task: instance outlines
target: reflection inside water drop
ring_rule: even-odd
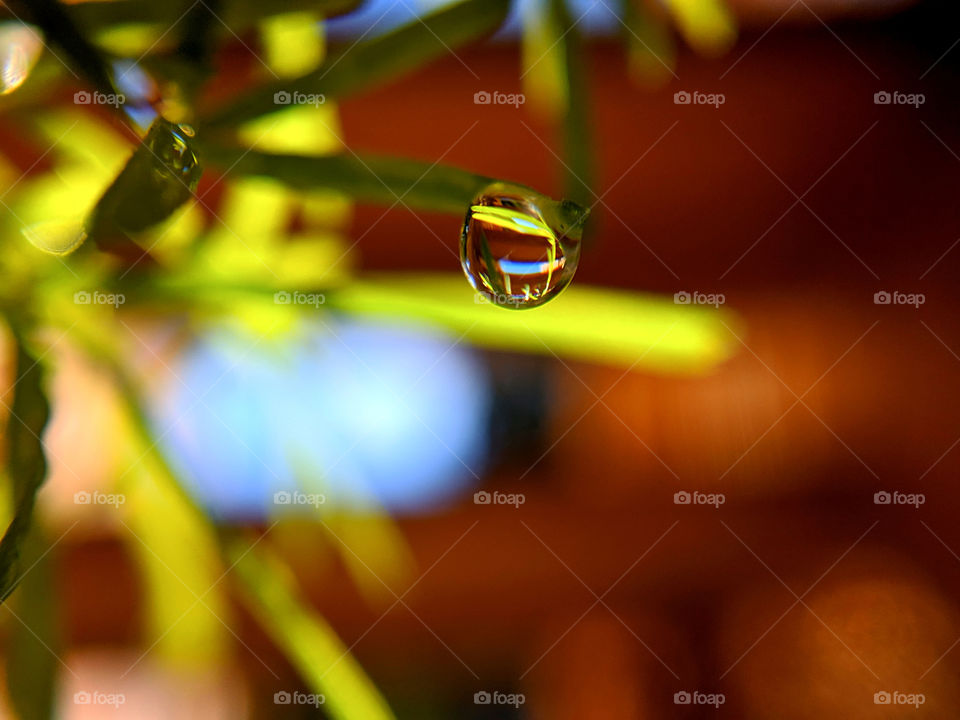
[[[471,285],[494,304],[514,309],[537,307],[553,298],[571,282],[579,260],[582,225],[588,211],[571,202],[557,202],[530,189],[505,183],[494,183],[483,190],[472,202],[465,219],[461,235],[461,263]]]
[[[161,133],[152,138],[152,150],[166,168],[170,170],[186,184],[191,188],[199,177],[200,169],[198,158],[190,145],[189,139],[194,137],[195,133],[191,126],[166,123],[169,128],[169,134]]]

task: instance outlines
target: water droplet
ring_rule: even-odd
[[[82,218],[43,221],[21,228],[22,233],[30,243],[44,252],[55,255],[64,255],[68,254],[83,244],[87,236],[83,226]]]
[[[107,239],[144,231],[166,219],[178,208],[190,199],[198,184],[202,171],[190,134],[178,125],[158,117],[152,125],[142,143],[97,203],[85,224],[86,232],[101,245],[107,245]]]
[[[167,122],[168,133],[159,133],[152,137],[148,136],[153,151],[166,168],[170,170],[185,183],[189,186],[193,185],[194,180],[199,178],[199,164],[198,159],[189,142],[194,136],[193,128],[188,125],[175,125]]]
[[[491,302],[506,308],[523,309],[539,306],[557,296],[571,281],[579,262],[581,231],[589,210],[569,201],[557,202],[526,187],[498,182],[487,186],[474,198],[466,215],[461,235],[460,251],[462,267],[471,285]]]

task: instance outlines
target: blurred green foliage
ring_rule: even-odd
[[[0,58],[5,64],[0,112],[18,136],[0,143],[0,312],[7,326],[15,369],[2,442],[11,516],[0,546],[0,599],[7,599],[31,562],[42,560],[40,524],[30,531],[36,494],[47,473],[42,438],[49,413],[44,377],[57,369],[51,329],[111,375],[127,425],[119,439],[130,467],[118,480],[132,499],[125,518],[146,589],[149,633],[173,661],[197,660],[197,637],[214,659],[222,651],[226,604],[220,582],[227,574],[238,583],[253,614],[314,692],[326,694],[328,712],[343,720],[393,717],[388,705],[324,620],[303,599],[282,560],[268,548],[214,524],[197,508],[160,452],[145,417],[143,382],[130,362],[129,327],[115,307],[82,302],[93,289],[124,300],[124,313],[181,314],[194,329],[211,322],[240,321],[269,335],[296,327],[297,310],[273,303],[276,290],[323,291],[329,299],[325,311],[386,317],[398,322],[429,322],[486,347],[559,356],[661,372],[703,372],[732,353],[727,317],[646,296],[576,286],[558,301],[528,314],[514,314],[476,303],[461,275],[352,277],[345,226],[353,202],[376,203],[463,215],[474,195],[493,180],[464,169],[404,158],[369,155],[344,147],[335,101],[373,88],[493,33],[507,16],[509,0],[461,0],[379,37],[361,39],[328,57],[320,20],[355,8],[357,0],[96,1],[62,5],[53,0],[19,1],[0,7],[0,20],[17,32],[0,34]],[[561,128],[567,193],[585,205],[594,197],[586,53],[577,25],[562,0],[542,0],[524,17],[524,80],[533,111],[544,113]],[[671,17],[689,43],[706,52],[722,50],[734,37],[731,19],[718,0],[669,0],[660,7],[637,0],[623,0],[631,67],[647,79],[669,74],[673,56]],[[51,717],[55,664],[47,644],[56,642],[48,562],[39,562],[23,590],[24,609],[38,633],[11,656],[8,678],[17,711],[27,720]],[[261,60],[238,91],[206,93],[218,83],[216,55],[221,44],[257,44]],[[364,554],[409,561],[384,518],[367,518],[342,536],[364,534]],[[115,97],[125,74],[147,72],[145,97],[90,110],[91,91]],[[202,173],[218,168],[224,179],[218,207],[197,188]],[[324,95],[318,107],[277,105],[277,93]],[[37,151],[26,163],[16,147]],[[88,101],[63,102],[76,90]],[[158,115],[146,128],[144,113]],[[290,231],[296,217],[305,227]]]

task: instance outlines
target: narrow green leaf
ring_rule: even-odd
[[[56,698],[56,683],[59,664],[57,657],[60,647],[59,629],[57,625],[57,595],[55,591],[50,557],[47,553],[48,544],[35,524],[23,545],[24,565],[30,570],[25,574],[16,598],[16,620],[13,624],[7,650],[6,674],[7,687],[11,702],[20,720],[49,720],[54,717],[54,705]]]
[[[232,30],[245,29],[264,17],[295,12],[309,12],[326,17],[332,17],[352,11],[361,5],[364,0],[272,0],[268,3],[261,0],[224,0],[224,21]]]
[[[36,494],[46,475],[46,464],[41,437],[49,416],[49,406],[42,386],[43,374],[41,366],[25,348],[18,337],[16,347],[17,378],[13,405],[10,409],[5,433],[8,474],[12,478],[14,516],[0,544],[0,602],[6,599],[15,588],[24,569],[21,559],[21,547],[30,529]]]
[[[348,312],[412,323],[426,322],[442,327],[476,344],[497,349],[542,354],[669,374],[704,373],[733,354],[738,345],[729,328],[737,328],[737,317],[730,311],[708,307],[677,304],[670,298],[588,287],[575,283],[551,303],[525,312],[493,307],[471,290],[462,275],[405,275],[393,274],[361,280],[327,293],[327,306]]]
[[[726,0],[666,0],[664,4],[674,17],[679,30],[689,44],[699,53],[712,56],[721,54],[730,48],[736,40],[737,32],[736,20]]]
[[[375,686],[333,630],[320,615],[310,609],[298,592],[292,574],[280,560],[260,547],[251,548],[235,540],[228,549],[234,563],[234,571],[240,582],[246,599],[256,618],[296,668],[312,692],[324,696],[323,710],[336,720],[393,720],[395,716]]]
[[[88,33],[95,33],[119,26],[142,24],[159,26],[162,32],[175,24],[195,4],[194,0],[168,0],[164,3],[153,0],[106,0],[69,4],[67,11],[79,28]],[[351,11],[361,4],[361,0],[273,0],[266,2],[259,0],[224,0],[217,14],[222,22],[218,24],[223,34],[239,33],[248,29],[261,19],[278,14],[300,11],[311,11],[326,17],[330,17]]]
[[[192,72],[183,73],[184,79],[189,83],[185,91],[186,97],[193,99],[198,91],[200,84],[214,72],[213,56],[217,48],[215,40],[217,32],[223,28],[219,18],[223,10],[223,0],[205,0],[195,4],[185,14],[179,24],[180,38],[174,55],[187,65]]]
[[[323,94],[327,100],[358,93],[414,70],[422,65],[456,51],[460,47],[493,31],[505,20],[510,0],[465,0],[418,19],[378,38],[349,47],[341,53],[332,57],[321,67],[296,79],[275,81],[248,92],[204,119],[206,126],[232,126],[285,107],[276,103],[276,93]]]
[[[583,46],[583,40],[577,28],[577,21],[570,14],[563,0],[550,0],[549,11],[554,17],[552,25],[558,29],[560,34],[556,41],[563,46],[564,71],[567,79],[567,104],[562,121],[564,159],[566,167],[566,196],[585,206],[591,205],[593,194],[591,190],[593,181],[593,152],[589,113],[589,100],[587,86],[588,59]]]
[[[407,159],[347,154],[311,157],[262,153],[243,148],[209,144],[203,147],[205,161],[230,169],[231,176],[250,175],[273,178],[297,190],[335,189],[361,202],[392,205],[401,197],[404,204],[419,209],[464,213],[477,192],[494,180],[449,166],[431,164]]]
[[[628,47],[629,74],[637,82],[648,85],[660,85],[671,77],[676,60],[676,49],[667,18],[659,16],[647,6],[646,0],[624,0],[623,35]]]

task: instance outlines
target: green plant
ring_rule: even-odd
[[[353,277],[339,265],[349,248],[338,219],[351,202],[395,204],[462,215],[474,196],[492,180],[455,167],[401,158],[371,156],[345,147],[337,131],[336,100],[381,84],[493,32],[508,13],[508,0],[463,0],[386,35],[357,43],[326,58],[319,19],[354,8],[353,0],[203,1],[198,3],[94,2],[63,6],[51,0],[11,3],[0,50],[14,69],[0,98],[0,112],[23,138],[0,140],[0,201],[6,209],[0,241],[0,306],[15,367],[7,397],[3,455],[10,492],[10,521],[0,547],[0,598],[5,600],[25,576],[23,621],[38,632],[21,638],[10,692],[23,718],[50,717],[52,676],[58,668],[43,647],[56,647],[56,633],[42,583],[49,577],[41,523],[32,523],[36,496],[46,474],[43,435],[48,416],[47,388],[61,339],[109,374],[122,402],[127,428],[120,439],[139,460],[125,483],[133,501],[128,519],[139,538],[153,538],[146,552],[136,544],[156,616],[175,615],[225,570],[232,571],[255,614],[312,688],[327,695],[330,714],[342,719],[392,717],[388,706],[321,617],[306,606],[279,559],[242,530],[212,524],[185,493],[158,446],[146,418],[141,379],[128,359],[132,328],[113,307],[76,303],[90,289],[125,301],[124,313],[180,313],[196,328],[211,319],[234,318],[264,334],[285,332],[298,321],[295,309],[272,303],[274,292],[292,288],[327,293],[329,309],[346,313],[431,322],[485,346],[620,364],[661,372],[700,371],[730,354],[730,340],[718,316],[656,298],[585,287],[524,318],[474,304],[461,275]],[[525,51],[531,94],[562,122],[568,195],[587,205],[591,200],[587,85],[576,23],[560,0],[551,0],[526,20]],[[161,93],[151,101],[160,114],[146,127],[117,103],[111,123],[62,98],[77,88],[117,97],[118,62],[139,61]],[[215,78],[215,49],[223,42],[259,33],[267,59],[250,86],[216,104],[206,96]],[[662,21],[630,3],[626,19],[635,67],[648,72],[669,40]],[[724,18],[712,0],[670,3],[692,40],[710,35],[695,18],[714,15],[712,32],[723,41]],[[226,207],[215,213],[197,189],[201,174],[218,168],[227,187]],[[26,174],[17,172],[10,156],[20,140],[45,149]],[[277,92],[325,97],[322,108],[276,106]],[[285,230],[295,207],[324,220],[296,235]],[[164,566],[189,578],[185,598],[165,587]],[[21,31],[28,20],[46,40],[45,53]],[[323,664],[340,668],[330,675],[317,669]],[[208,602],[223,610],[215,592]]]

